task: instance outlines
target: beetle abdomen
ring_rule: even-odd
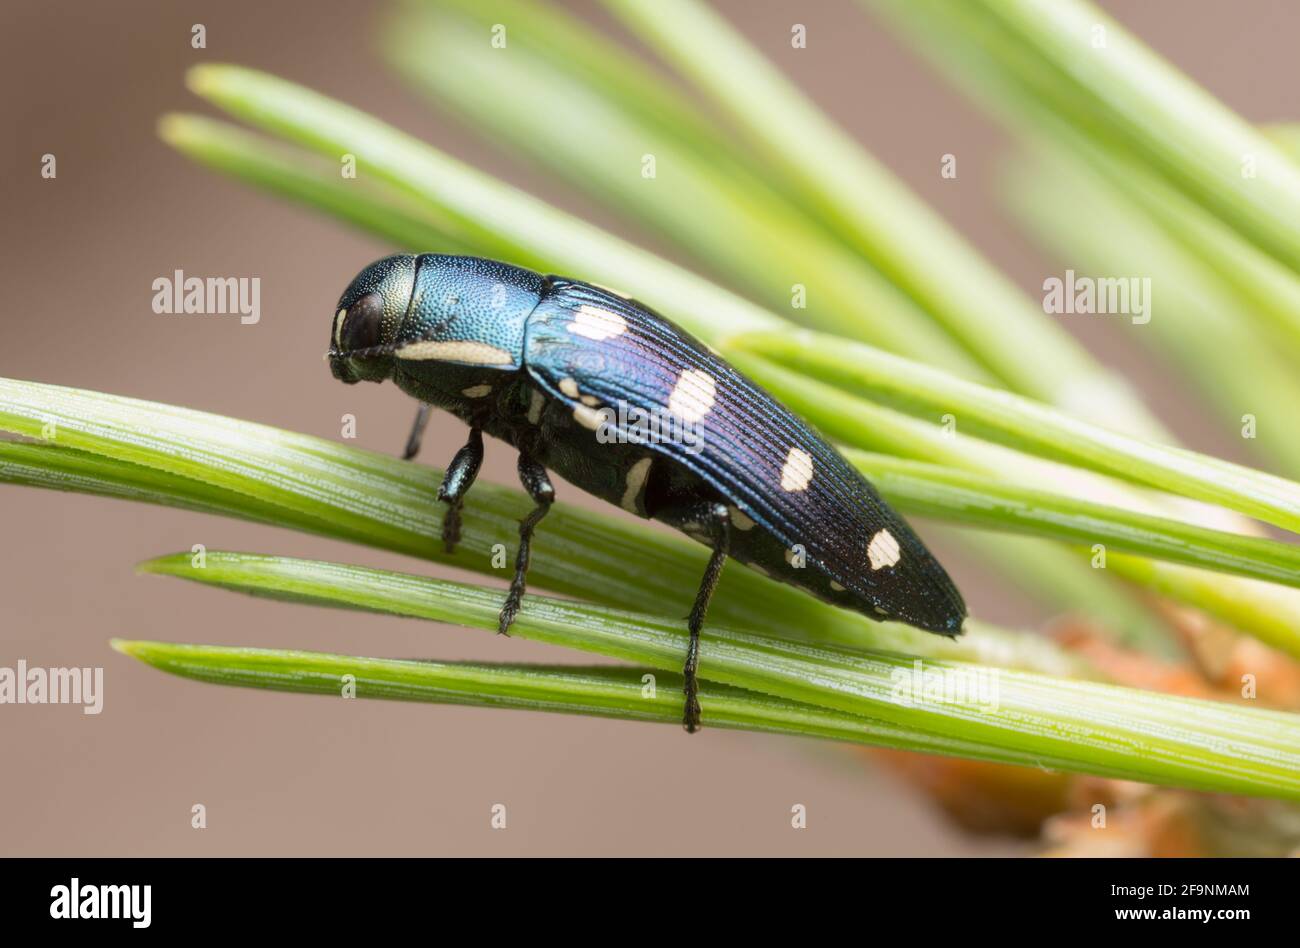
[[[569,416],[567,451],[590,454],[589,473],[602,481],[600,495],[611,500],[610,475],[621,476],[623,496],[634,478],[643,478],[643,496],[654,501],[654,487],[678,472],[675,483],[684,491],[693,478],[731,507],[733,556],[775,577],[877,619],[891,618],[946,635],[960,632],[966,606],[946,573],[913,532],[839,452],[778,401],[684,331],[645,306],[589,284],[552,277],[525,330],[524,364],[529,377]],[[645,438],[652,425],[660,435]],[[655,514],[653,501],[642,515]]]

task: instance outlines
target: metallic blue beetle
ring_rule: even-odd
[[[450,411],[470,427],[469,441],[452,458],[437,496],[448,505],[442,536],[449,552],[459,539],[461,506],[482,462],[484,431],[518,449],[520,480],[536,506],[521,522],[515,575],[499,618],[499,631],[505,633],[521,607],[532,533],[555,499],[548,468],[582,489],[641,517],[659,519],[710,547],[712,553],[688,620],[690,643],[685,663],[685,727],[694,732],[701,717],[696,693],[700,627],[727,556],[822,599],[879,620],[895,620],[947,636],[960,634],[967,609],[942,567],[905,523],[845,459],[804,422],[698,341],[646,306],[597,286],[474,257],[424,254],[391,256],[364,268],[340,298],[333,321],[329,358],[334,376],[348,383],[391,379],[422,404],[404,456],[415,457],[430,406]]]

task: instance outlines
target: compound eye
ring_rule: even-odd
[[[343,353],[374,348],[379,345],[384,305],[382,297],[377,293],[372,292],[353,303],[346,313],[340,333],[340,343]]]

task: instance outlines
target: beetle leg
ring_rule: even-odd
[[[521,483],[537,506],[520,522],[520,542],[515,565],[515,574],[499,618],[498,634],[506,634],[519,611],[526,584],[526,573],[529,565],[531,540],[535,527],[547,513],[554,499],[554,488],[544,467],[521,450],[518,461],[518,470]]]
[[[430,416],[431,408],[429,404],[421,402],[406,445],[403,455],[403,460],[413,460],[420,450],[422,438]]]
[[[731,522],[726,505],[715,501],[706,500],[692,502],[656,513],[655,518],[691,533],[704,532],[710,538],[712,551],[687,621],[690,638],[683,670],[685,701],[683,723],[688,733],[693,733],[699,728],[701,712],[698,700],[698,684],[697,673],[699,664],[700,634],[710,600],[718,583],[729,552]]]
[[[687,655],[683,670],[685,701],[683,725],[688,733],[694,733],[700,725],[701,710],[698,701],[698,687],[697,674],[699,662],[700,633],[709,603],[718,583],[729,552],[730,542],[730,519],[726,506],[720,503],[709,505],[704,519],[713,537],[713,549],[688,619],[688,627],[690,634]]]
[[[447,553],[452,553],[460,538],[462,508],[464,495],[473,484],[482,463],[484,452],[481,429],[477,427],[471,427],[468,441],[456,454],[448,466],[438,490],[437,499],[449,505],[443,521],[442,539]],[[418,443],[419,420],[413,439]]]

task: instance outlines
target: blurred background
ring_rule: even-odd
[[[942,817],[926,795],[867,752],[713,729],[689,740],[675,728],[571,717],[375,702],[346,702],[201,686],[161,674],[109,650],[110,636],[456,659],[556,661],[554,649],[419,622],[278,604],[132,574],[135,561],[201,544],[437,572],[437,567],[263,526],[94,498],[0,487],[0,665],[104,666],[105,712],[93,718],[70,706],[0,707],[0,854],[788,854],[953,855],[1030,852],[1028,844],[967,834]],[[352,104],[649,248],[690,265],[678,249],[480,139],[408,89],[376,51],[386,4],[132,2],[117,5],[11,0],[0,11],[4,50],[3,265],[9,294],[0,349],[0,374],[162,401],[337,439],[343,413],[356,414],[360,446],[399,453],[414,409],[392,386],[340,386],[322,363],[335,298],[360,266],[389,251],[383,244],[188,163],[157,139],[157,117],[175,109],[207,111],[184,87],[184,70],[204,60],[256,66]],[[759,48],[1036,300],[1044,277],[1062,269],[1021,236],[991,184],[1007,147],[999,131],[849,0],[803,3],[720,1],[715,5]],[[1294,56],[1300,9],[1288,2],[1109,1],[1103,7],[1247,120],[1294,119]],[[1248,461],[1232,432],[1208,424],[1195,391],[1103,319],[1066,323],[1103,362],[1128,378],[1188,447]],[[182,268],[187,274],[260,277],[262,321],[158,316],[151,311],[152,281]],[[1009,625],[1033,625],[1048,618],[1013,583],[938,544],[977,616]],[[436,416],[425,440],[425,459],[442,465],[464,438],[456,422]],[[482,477],[513,484],[514,457],[492,443]],[[594,4],[565,4],[604,30],[619,31]],[[951,152],[962,162],[957,180],[939,178],[939,157]],[[490,807],[508,806],[509,829],[490,830]],[[807,25],[808,49],[790,48],[793,22]],[[792,805],[808,807],[808,829],[790,830]],[[207,807],[208,829],[190,829],[191,806]],[[57,179],[40,177],[44,153],[57,155]],[[193,24],[206,26],[207,49],[190,48]],[[562,500],[592,503],[562,485]]]

